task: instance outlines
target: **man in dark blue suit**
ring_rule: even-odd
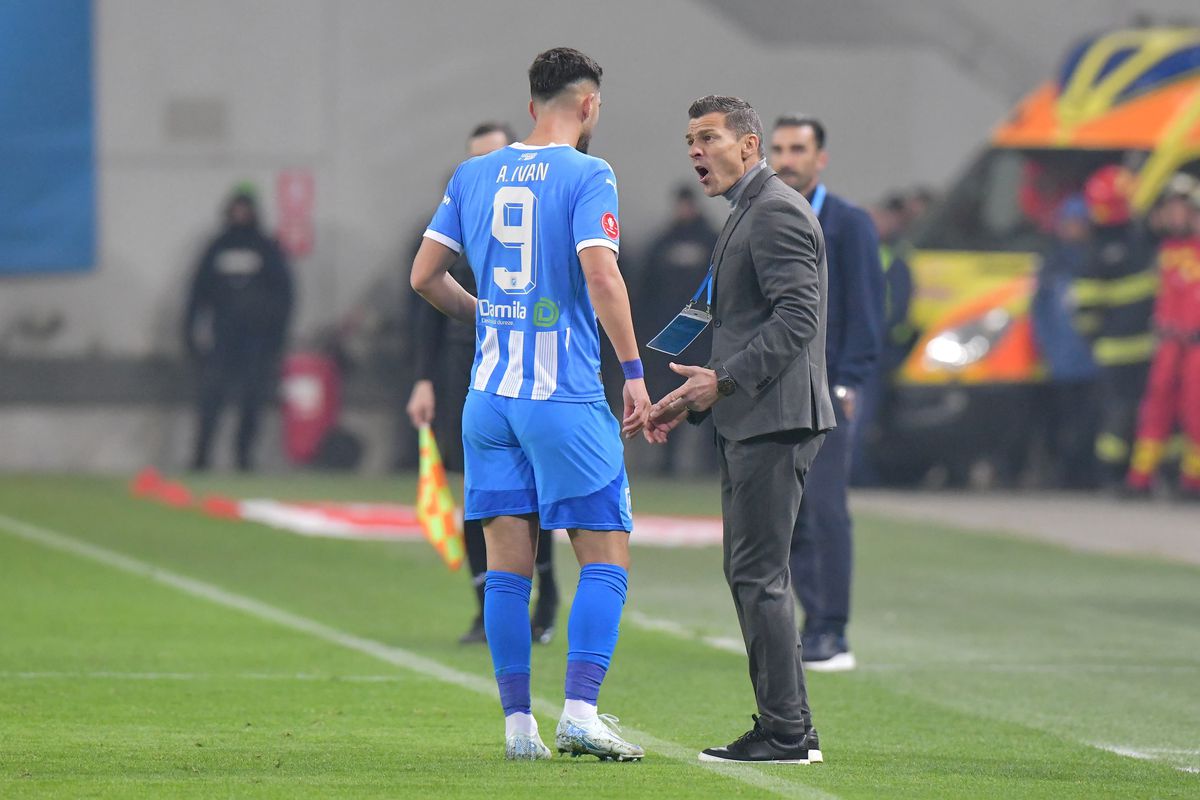
[[[805,615],[801,638],[804,667],[816,671],[841,671],[855,668],[855,660],[846,639],[853,558],[851,521],[848,508],[847,490],[859,392],[875,370],[881,349],[884,288],[877,233],[866,211],[827,191],[819,179],[828,162],[823,124],[817,118],[790,114],[775,121],[770,150],[771,166],[787,184],[807,197],[817,215],[826,240],[828,271],[828,306],[826,352],[827,379],[833,395],[838,427],[826,435],[826,440],[809,471],[791,546],[792,581]]]

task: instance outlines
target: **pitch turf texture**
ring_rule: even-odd
[[[694,761],[694,752],[744,732],[753,704],[733,613],[716,550],[636,548],[623,635],[600,702],[648,744],[644,763],[612,764],[584,758],[520,764],[503,762],[500,717],[485,647],[456,645],[472,613],[466,576],[447,572],[427,545],[313,539],[133,500],[115,479],[0,477],[0,797],[178,797],[727,798],[731,797],[994,798],[1199,797],[1200,785],[1200,569],[1155,561],[1076,554],[1037,544],[868,517],[860,517],[853,643],[863,668],[851,674],[810,676],[812,700],[827,762],[823,765],[707,768]],[[191,481],[193,488],[255,496],[411,500],[412,480],[374,481],[305,478]],[[634,483],[638,510],[657,513],[716,513],[715,486]],[[533,688],[542,731],[553,733],[565,659],[565,631],[550,646],[535,648]],[[557,573],[569,599],[577,571],[566,545],[559,544]]]

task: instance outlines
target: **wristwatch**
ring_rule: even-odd
[[[720,397],[728,397],[734,393],[737,385],[733,378],[722,367],[715,370],[717,378],[717,390]]]

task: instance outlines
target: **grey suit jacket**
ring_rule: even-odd
[[[724,227],[714,249],[715,285],[712,356],[708,367],[725,370],[738,386],[732,395],[719,399],[711,411],[718,434],[728,440],[740,441],[761,435],[794,430],[826,431],[836,426],[827,384],[825,359],[827,272],[823,233],[808,201],[782,181],[768,167],[750,182]],[[694,423],[706,415],[689,415]]]

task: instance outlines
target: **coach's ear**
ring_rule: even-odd
[[[757,134],[751,133],[742,136],[742,158],[744,162],[757,156],[760,152],[760,139]]]

